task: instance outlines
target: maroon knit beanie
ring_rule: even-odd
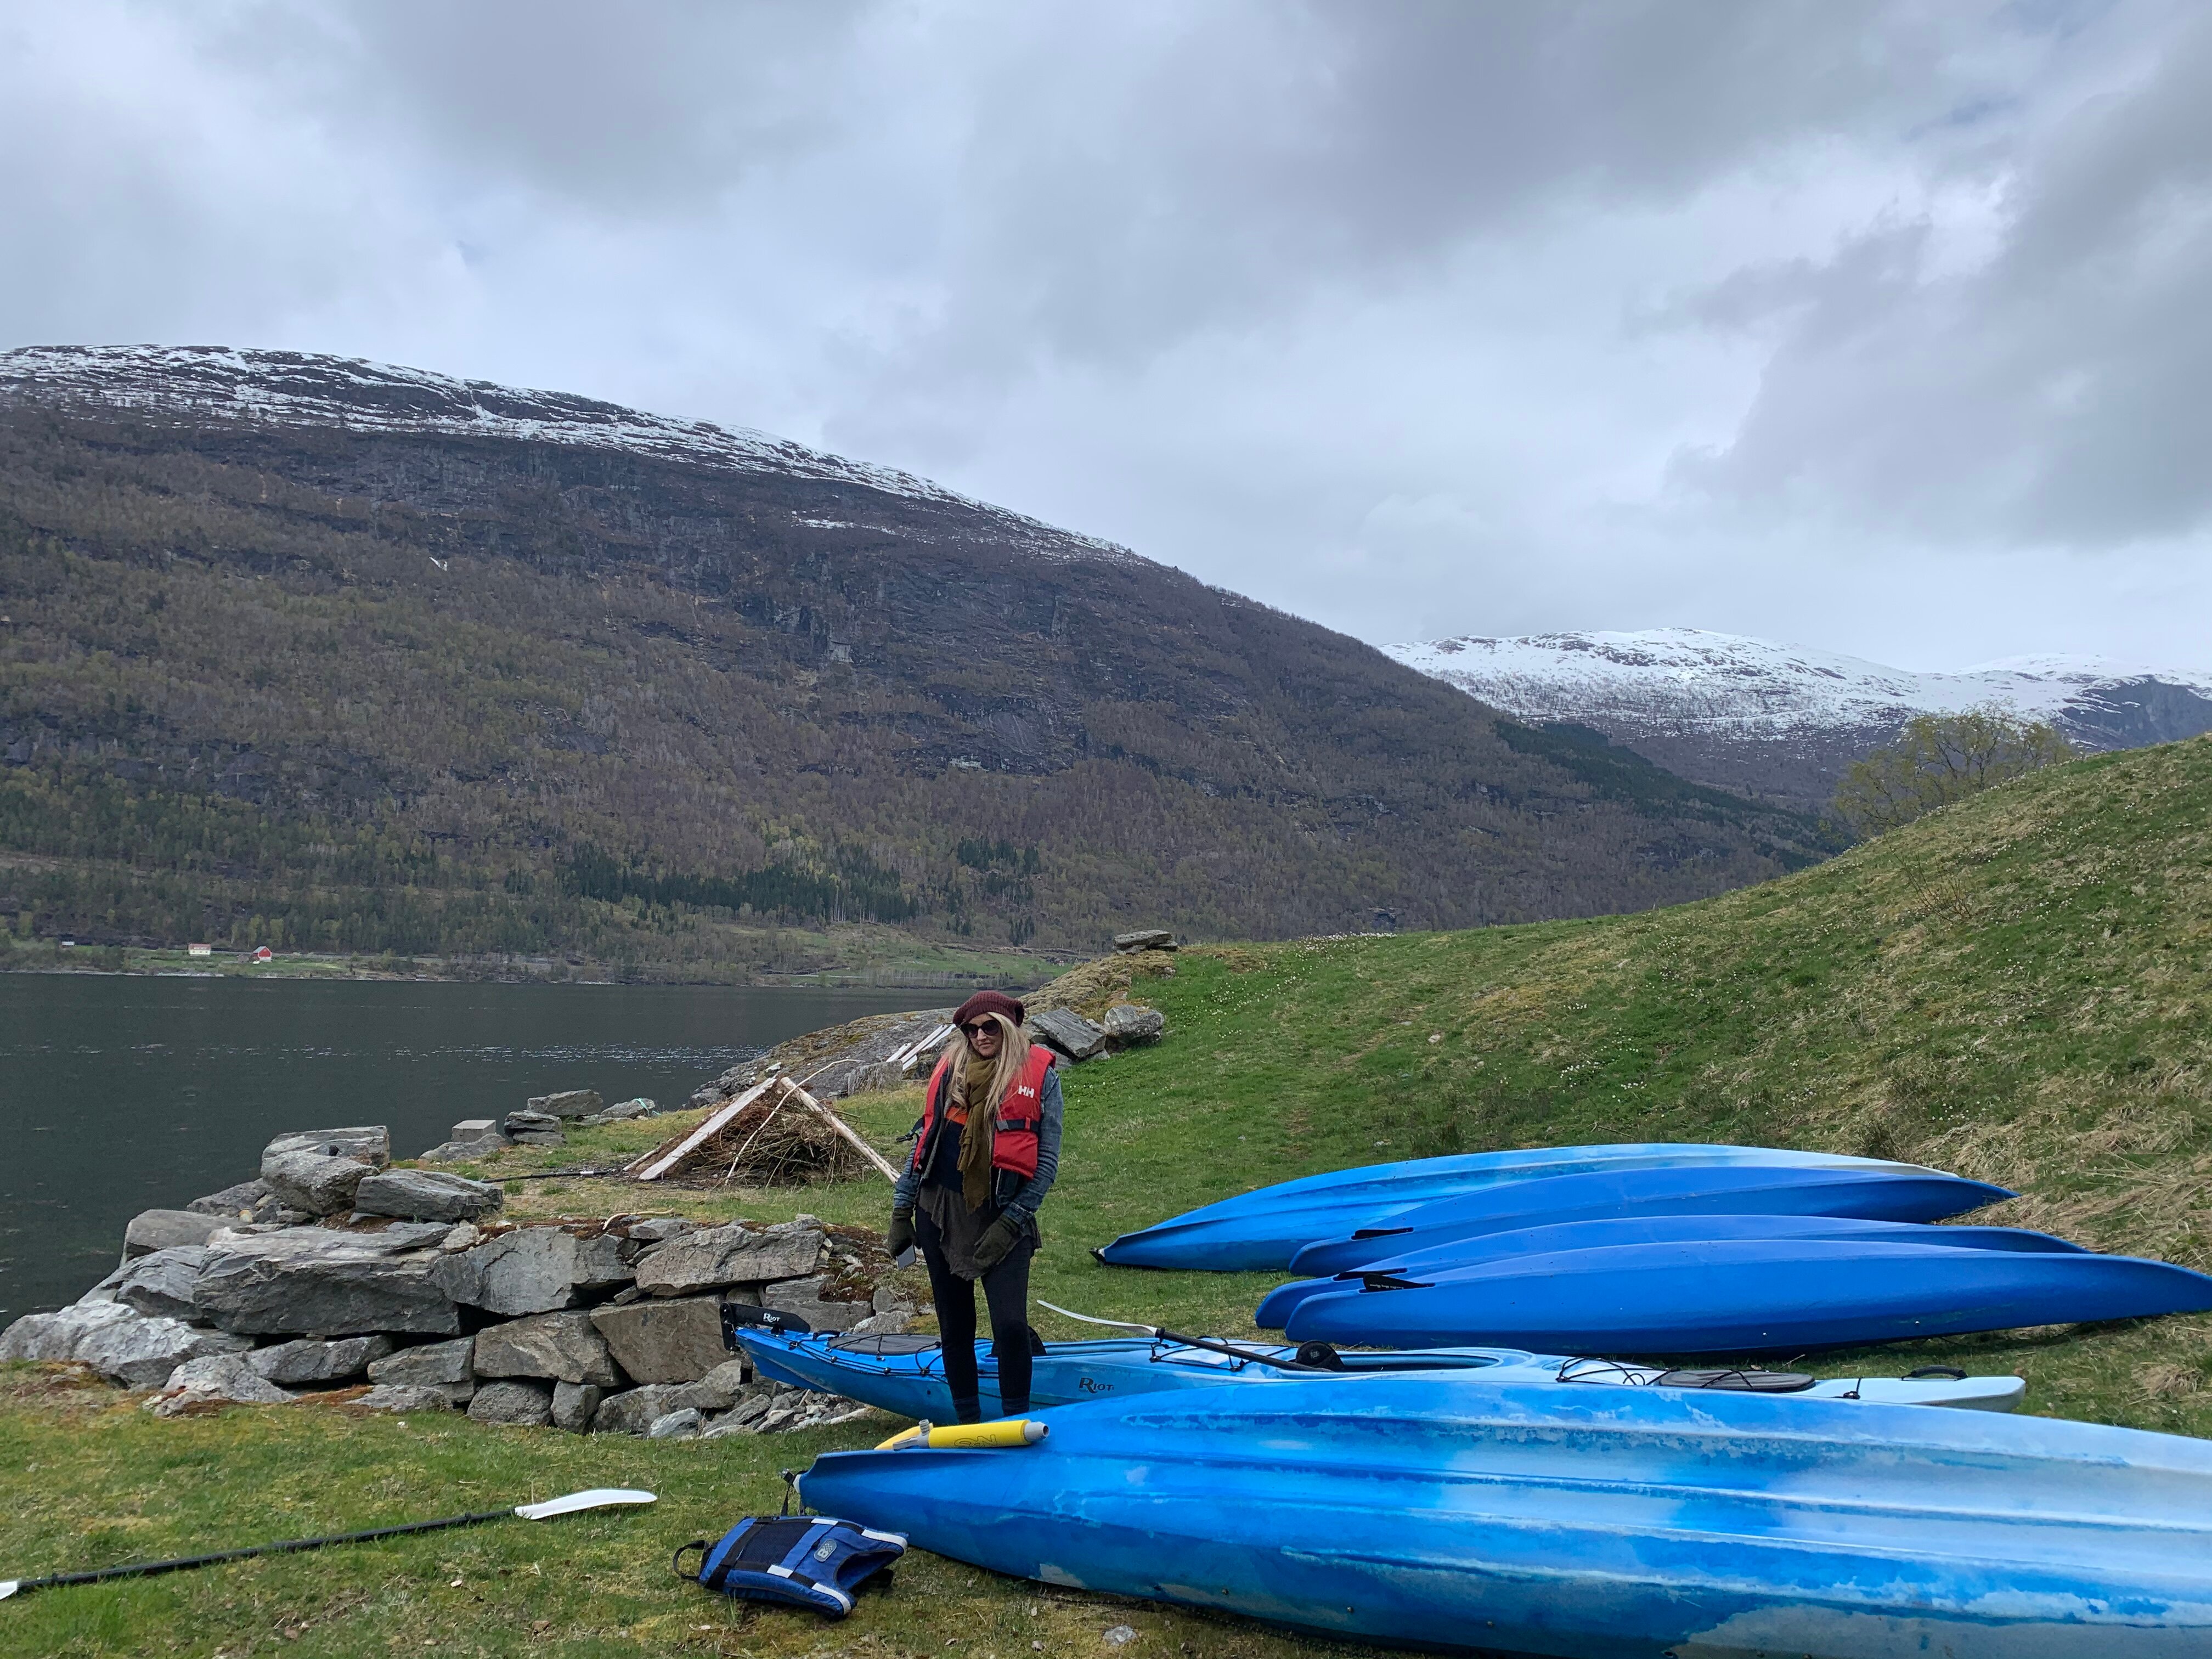
[[[976,994],[966,1000],[955,1013],[953,1022],[956,1026],[965,1026],[980,1017],[991,1014],[1001,1015],[1017,1027],[1023,1025],[1025,1017],[1024,1003],[1000,992],[986,990]]]

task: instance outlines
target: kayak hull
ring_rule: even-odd
[[[1455,1155],[1324,1172],[1242,1194],[1121,1237],[1096,1252],[1100,1261],[1115,1266],[1218,1271],[1282,1269],[1302,1246],[1425,1203],[1504,1183],[1597,1170],[1761,1164],[1775,1167],[1911,1170],[1914,1166],[1837,1154],[1696,1143],[1628,1143]]]
[[[2212,1309],[2212,1278],[2163,1262],[2089,1254],[2031,1254],[1918,1246],[1749,1239],[1576,1250],[1423,1274],[1417,1288],[1345,1290],[1303,1300],[1288,1314],[1284,1334],[1293,1340],[1422,1347],[1476,1340],[1571,1352],[1622,1353],[1773,1353],[2059,1323],[2142,1317]]]
[[[1226,1611],[1350,1640],[1584,1659],[1744,1659],[1757,1653],[1839,1659],[2179,1659],[2212,1648],[2212,1444],[2051,1419],[1649,1389],[1579,1391],[1554,1385],[1378,1378],[1152,1395],[1066,1407],[1040,1444],[1009,1452],[859,1452],[823,1455],[799,1483],[810,1507],[901,1532],[933,1553],[1035,1581]]]
[[[1353,1273],[1420,1278],[1443,1270],[1571,1250],[1639,1243],[1673,1243],[1747,1239],[1822,1239],[1845,1245],[1856,1243],[1919,1243],[1954,1249],[1995,1249],[2033,1254],[2083,1254],[2085,1248],[2053,1236],[2026,1230],[1982,1226],[1945,1226],[1828,1217],[1719,1214],[1620,1217],[1541,1226],[1453,1240],[1372,1262]],[[1304,1279],[1279,1286],[1260,1303],[1254,1321],[1261,1329],[1281,1330],[1292,1310],[1314,1296],[1336,1293],[1355,1288],[1353,1274]]]
[[[1335,1375],[1238,1359],[1208,1350],[1135,1338],[1051,1345],[1033,1360],[1031,1410],[1042,1410],[1097,1399],[1249,1382],[1334,1381]],[[912,1419],[945,1423],[954,1417],[951,1396],[943,1380],[941,1354],[933,1345],[910,1352],[875,1354],[836,1345],[845,1339],[739,1328],[734,1336],[761,1376],[849,1398]],[[1375,1377],[1487,1378],[1508,1375],[1565,1386],[1651,1386],[1664,1373],[1657,1368],[1496,1348],[1456,1348],[1341,1354],[1346,1375]],[[2026,1385],[2018,1376],[1949,1378],[1844,1377],[1820,1380],[1791,1399],[1832,1399],[2010,1412],[2018,1406]],[[985,1345],[978,1345],[979,1394],[985,1417],[1003,1415],[995,1362]],[[1294,1358],[1293,1346],[1258,1342],[1246,1351],[1281,1361]]]
[[[1768,1215],[1929,1223],[2014,1196],[2007,1189],[1936,1171],[1738,1165],[1596,1171],[1528,1181],[1418,1206],[1347,1236],[1316,1241],[1296,1252],[1291,1270],[1309,1278],[1355,1270],[1379,1261],[1499,1233],[1586,1221],[1705,1214]]]

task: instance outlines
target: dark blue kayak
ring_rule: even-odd
[[[2212,1442],[2062,1420],[1653,1388],[1579,1390],[1553,1383],[1384,1377],[1188,1389],[1059,1407],[1041,1442],[1003,1449],[913,1449],[823,1454],[798,1481],[808,1508],[908,1535],[916,1547],[983,1568],[1056,1586],[1183,1604],[1370,1644],[1594,1659],[2178,1659],[2212,1653]]]
[[[1553,1224],[1454,1240],[1385,1259],[1343,1274],[1298,1279],[1278,1287],[1259,1304],[1255,1323],[1261,1329],[1281,1329],[1292,1309],[1310,1297],[1354,1289],[1364,1278],[1374,1275],[1419,1277],[1449,1268],[1570,1250],[1638,1243],[1684,1243],[1732,1239],[1828,1239],[1845,1242],[1926,1243],[1943,1248],[1992,1249],[2033,1253],[2081,1253],[2085,1248],[2057,1237],[2026,1230],[1982,1226],[1944,1226],[1830,1217],[1718,1214],[1628,1217]]]
[[[2212,1309],[2212,1278],[2164,1262],[2087,1253],[2033,1253],[1826,1240],[1741,1239],[1620,1246],[1560,1252],[1401,1278],[1383,1277],[1301,1301],[1286,1319],[1285,1335],[1294,1340],[1415,1347],[1480,1341],[1558,1352],[1682,1354],[1779,1352],[2043,1325],[2131,1318]]]
[[[1919,1167],[1835,1154],[1695,1143],[1634,1143],[1514,1150],[1401,1161],[1327,1172],[1245,1192],[1117,1238],[1094,1254],[1106,1265],[1217,1271],[1282,1269],[1301,1247],[1425,1203],[1512,1182],[1605,1169],[1698,1167],[1743,1164],[1782,1167],[1910,1170]]]
[[[1810,1167],[1735,1164],[1702,1167],[1638,1168],[1571,1174],[1520,1182],[1419,1206],[1364,1225],[1355,1232],[1305,1245],[1291,1260],[1291,1270],[1309,1278],[1341,1273],[1459,1240],[1545,1225],[1637,1216],[1724,1213],[1788,1215],[1916,1222],[1936,1221],[2014,1196],[2008,1189],[1918,1168]]]

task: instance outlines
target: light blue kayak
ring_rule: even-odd
[[[1658,1386],[1712,1389],[1753,1387],[1786,1392],[1792,1396],[2008,1411],[2018,1405],[2026,1384],[2014,1376],[1814,1378],[1796,1375],[1711,1370],[1692,1372],[1498,1348],[1466,1347],[1384,1352],[1323,1351],[1299,1364],[1300,1347],[1274,1344],[1228,1344],[1237,1353],[1170,1340],[1127,1338],[1048,1345],[1033,1359],[1032,1407],[1039,1410],[1105,1397],[1263,1382],[1327,1381],[1346,1376],[1483,1379],[1510,1373],[1529,1380],[1589,1386]],[[954,1406],[943,1377],[941,1346],[931,1337],[801,1334],[733,1325],[727,1338],[767,1379],[854,1399],[905,1417],[941,1423],[953,1421]],[[976,1345],[981,1402],[987,1416],[1000,1413],[997,1365],[987,1344]]]
[[[1507,1380],[1374,1377],[1188,1390],[1069,1406],[1049,1414],[1048,1437],[1022,1449],[863,1450],[821,1455],[798,1484],[810,1508],[900,1533],[933,1553],[1024,1579],[1241,1614],[1351,1641],[1595,1659],[2200,1659],[2212,1650],[2212,1443],[2052,1419],[1653,1389],[1586,1389]]]
[[[1292,1259],[1291,1270],[1309,1278],[1342,1273],[1463,1239],[1579,1221],[1689,1214],[1767,1214],[1917,1222],[1942,1219],[2014,1196],[2008,1189],[1924,1169],[1812,1168],[1739,1164],[1721,1166],[1644,1167],[1592,1171],[1518,1182],[1423,1205],[1370,1222],[1352,1233],[1307,1244]]]
[[[1820,1348],[2053,1324],[2136,1318],[2212,1309],[2212,1278],[2165,1262],[2081,1252],[2043,1254],[1821,1240],[1739,1239],[1570,1250],[1410,1276],[1378,1276],[1301,1301],[1287,1316],[1285,1334],[1294,1340],[1418,1347],[1479,1340],[1556,1351],[1637,1354],[1795,1353]]]
[[[1293,1309],[1312,1297],[1353,1290],[1369,1276],[1415,1277],[1445,1270],[1571,1250],[1636,1243],[1666,1243],[1751,1238],[1831,1240],[1841,1243],[1917,1243],[1948,1248],[2060,1254],[2083,1254],[2084,1247],[2051,1235],[2025,1230],[1982,1226],[1942,1226],[1831,1217],[1717,1214],[1620,1217],[1547,1225],[1456,1239],[1381,1260],[1343,1274],[1294,1280],[1269,1293],[1259,1305],[1254,1322],[1262,1329],[1281,1329]]]
[[[1504,1183],[1599,1170],[1755,1164],[1778,1167],[1914,1170],[1916,1166],[1828,1153],[1695,1143],[1632,1143],[1504,1151],[1409,1160],[1324,1172],[1241,1194],[1117,1238],[1093,1253],[1109,1265],[1218,1271],[1282,1269],[1304,1244],[1357,1229],[1416,1206]]]

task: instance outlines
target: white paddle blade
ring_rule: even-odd
[[[1158,1336],[1159,1328],[1149,1325],[1087,1316],[1054,1304],[1039,1297],[1039,1305],[1080,1322],[1134,1332],[1148,1336]]]
[[[6,1599],[16,1593],[21,1581],[0,1581],[0,1599]]]
[[[514,1512],[521,1518],[538,1520],[599,1508],[653,1504],[657,1500],[655,1493],[641,1490],[602,1488],[586,1490],[539,1503],[517,1506]]]

